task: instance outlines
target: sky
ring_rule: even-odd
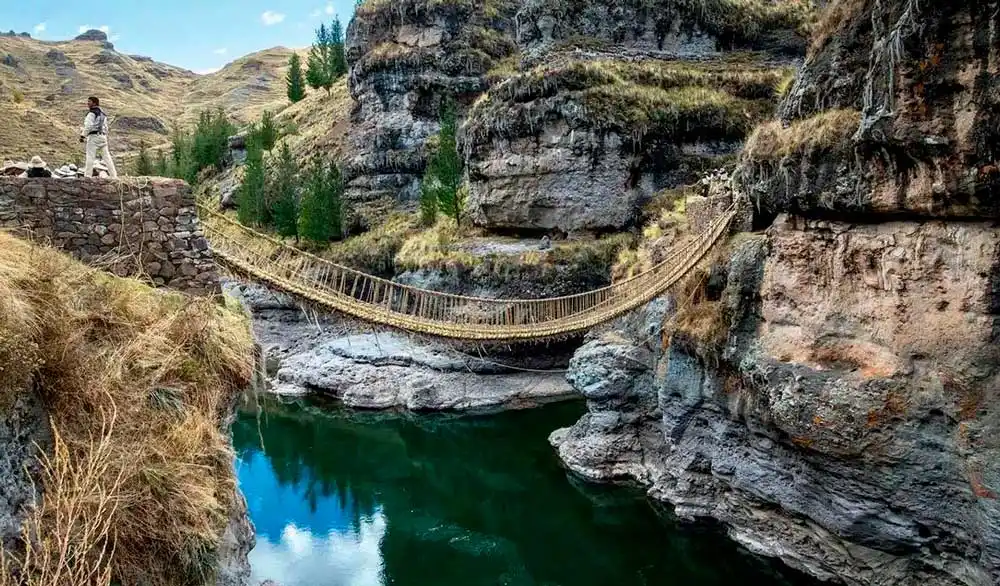
[[[312,43],[318,25],[339,15],[345,29],[354,9],[354,0],[28,0],[0,0],[0,29],[27,32],[40,40],[67,40],[90,28],[105,30],[119,52],[148,56],[158,61],[186,68],[199,73],[208,73],[243,55],[273,46],[304,47]]]

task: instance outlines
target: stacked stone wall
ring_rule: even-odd
[[[158,286],[163,286],[194,294],[211,294],[220,290],[217,268],[198,221],[194,198],[189,186],[178,179],[142,178],[125,181],[97,179],[29,179],[0,177],[0,229],[64,250],[82,261],[122,276],[138,276]]]

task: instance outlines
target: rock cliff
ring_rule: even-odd
[[[425,141],[439,131],[440,111],[445,98],[453,98],[462,109],[487,88],[487,74],[496,63],[515,51],[515,47],[509,31],[513,2],[508,0],[437,2],[426,0],[406,0],[395,2],[369,0],[359,6],[347,32],[346,51],[350,68],[350,90],[355,102],[348,142],[350,155],[345,164],[346,198],[360,204],[382,203],[383,209],[398,201],[415,201],[419,193],[419,182],[426,164]]]
[[[731,536],[754,552],[778,558],[823,579],[853,585],[917,584],[983,586],[1000,582],[1000,474],[998,442],[1000,356],[997,351],[1000,233],[996,225],[995,145],[1000,134],[996,120],[998,2],[928,3],[905,0],[847,0],[833,3],[817,29],[808,59],[779,111],[784,119],[757,129],[743,154],[734,187],[756,203],[756,223],[767,231],[733,241],[715,266],[696,276],[664,321],[664,343],[625,325],[590,342],[577,355],[569,380],[588,397],[591,412],[574,427],[551,436],[567,466],[593,479],[633,478],[647,485],[653,497],[672,503],[682,517],[713,517],[727,525]]]
[[[521,54],[520,70],[493,86],[472,108],[462,133],[469,174],[469,214],[476,224],[492,229],[523,231],[590,232],[615,231],[635,225],[642,207],[656,192],[694,182],[700,173],[731,161],[751,128],[771,114],[791,70],[783,69],[804,53],[804,31],[813,15],[811,2],[740,3],[732,2],[707,3],[700,7],[681,2],[542,0],[525,3],[515,17]]]

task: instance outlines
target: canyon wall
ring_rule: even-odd
[[[898,586],[916,584],[982,586],[1000,582],[1000,443],[998,332],[1000,328],[1000,231],[997,227],[997,90],[998,2],[935,4],[905,0],[848,0],[833,3],[816,32],[809,56],[780,109],[780,120],[759,127],[748,140],[732,187],[754,204],[761,233],[737,238],[652,323],[623,323],[593,338],[575,357],[569,380],[588,398],[589,413],[572,428],[556,432],[551,439],[568,467],[587,477],[600,480],[631,478],[646,484],[652,497],[674,504],[680,517],[717,519],[746,547],[827,580],[853,585]]]
[[[514,52],[515,47],[508,30],[513,2],[509,0],[438,2],[423,0],[403,0],[398,2],[368,2],[360,5],[347,31],[346,52],[350,67],[349,88],[355,103],[348,140],[350,156],[345,162],[346,198],[353,203],[362,223],[399,203],[414,203],[419,198],[419,183],[427,162],[427,141],[439,131],[441,110],[447,100],[453,100],[461,111],[488,87],[487,74],[501,60]]]
[[[394,205],[414,206],[445,101],[454,101],[464,122],[460,139],[468,170],[468,212],[475,224],[493,231],[536,232],[608,232],[634,226],[644,203],[656,192],[696,180],[699,173],[731,160],[753,125],[771,114],[791,65],[804,55],[805,27],[815,14],[810,2],[781,2],[753,7],[723,3],[695,7],[670,0],[597,2],[586,0],[549,0],[434,3],[426,0],[363,3],[349,28],[347,44],[351,91],[355,104],[349,138],[351,155],[345,163],[347,198],[354,203],[362,224]]]

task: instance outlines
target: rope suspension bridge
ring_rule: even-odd
[[[564,297],[539,299],[495,299],[455,295],[399,284],[334,263],[242,225],[203,205],[199,205],[199,214],[206,236],[218,262],[234,272],[325,308],[341,312],[362,320],[419,334],[473,342],[513,342],[549,339],[583,332],[614,319],[651,301],[685,278],[727,234],[736,213],[735,206],[718,215],[703,232],[674,246],[661,262],[640,274],[593,291]]]

